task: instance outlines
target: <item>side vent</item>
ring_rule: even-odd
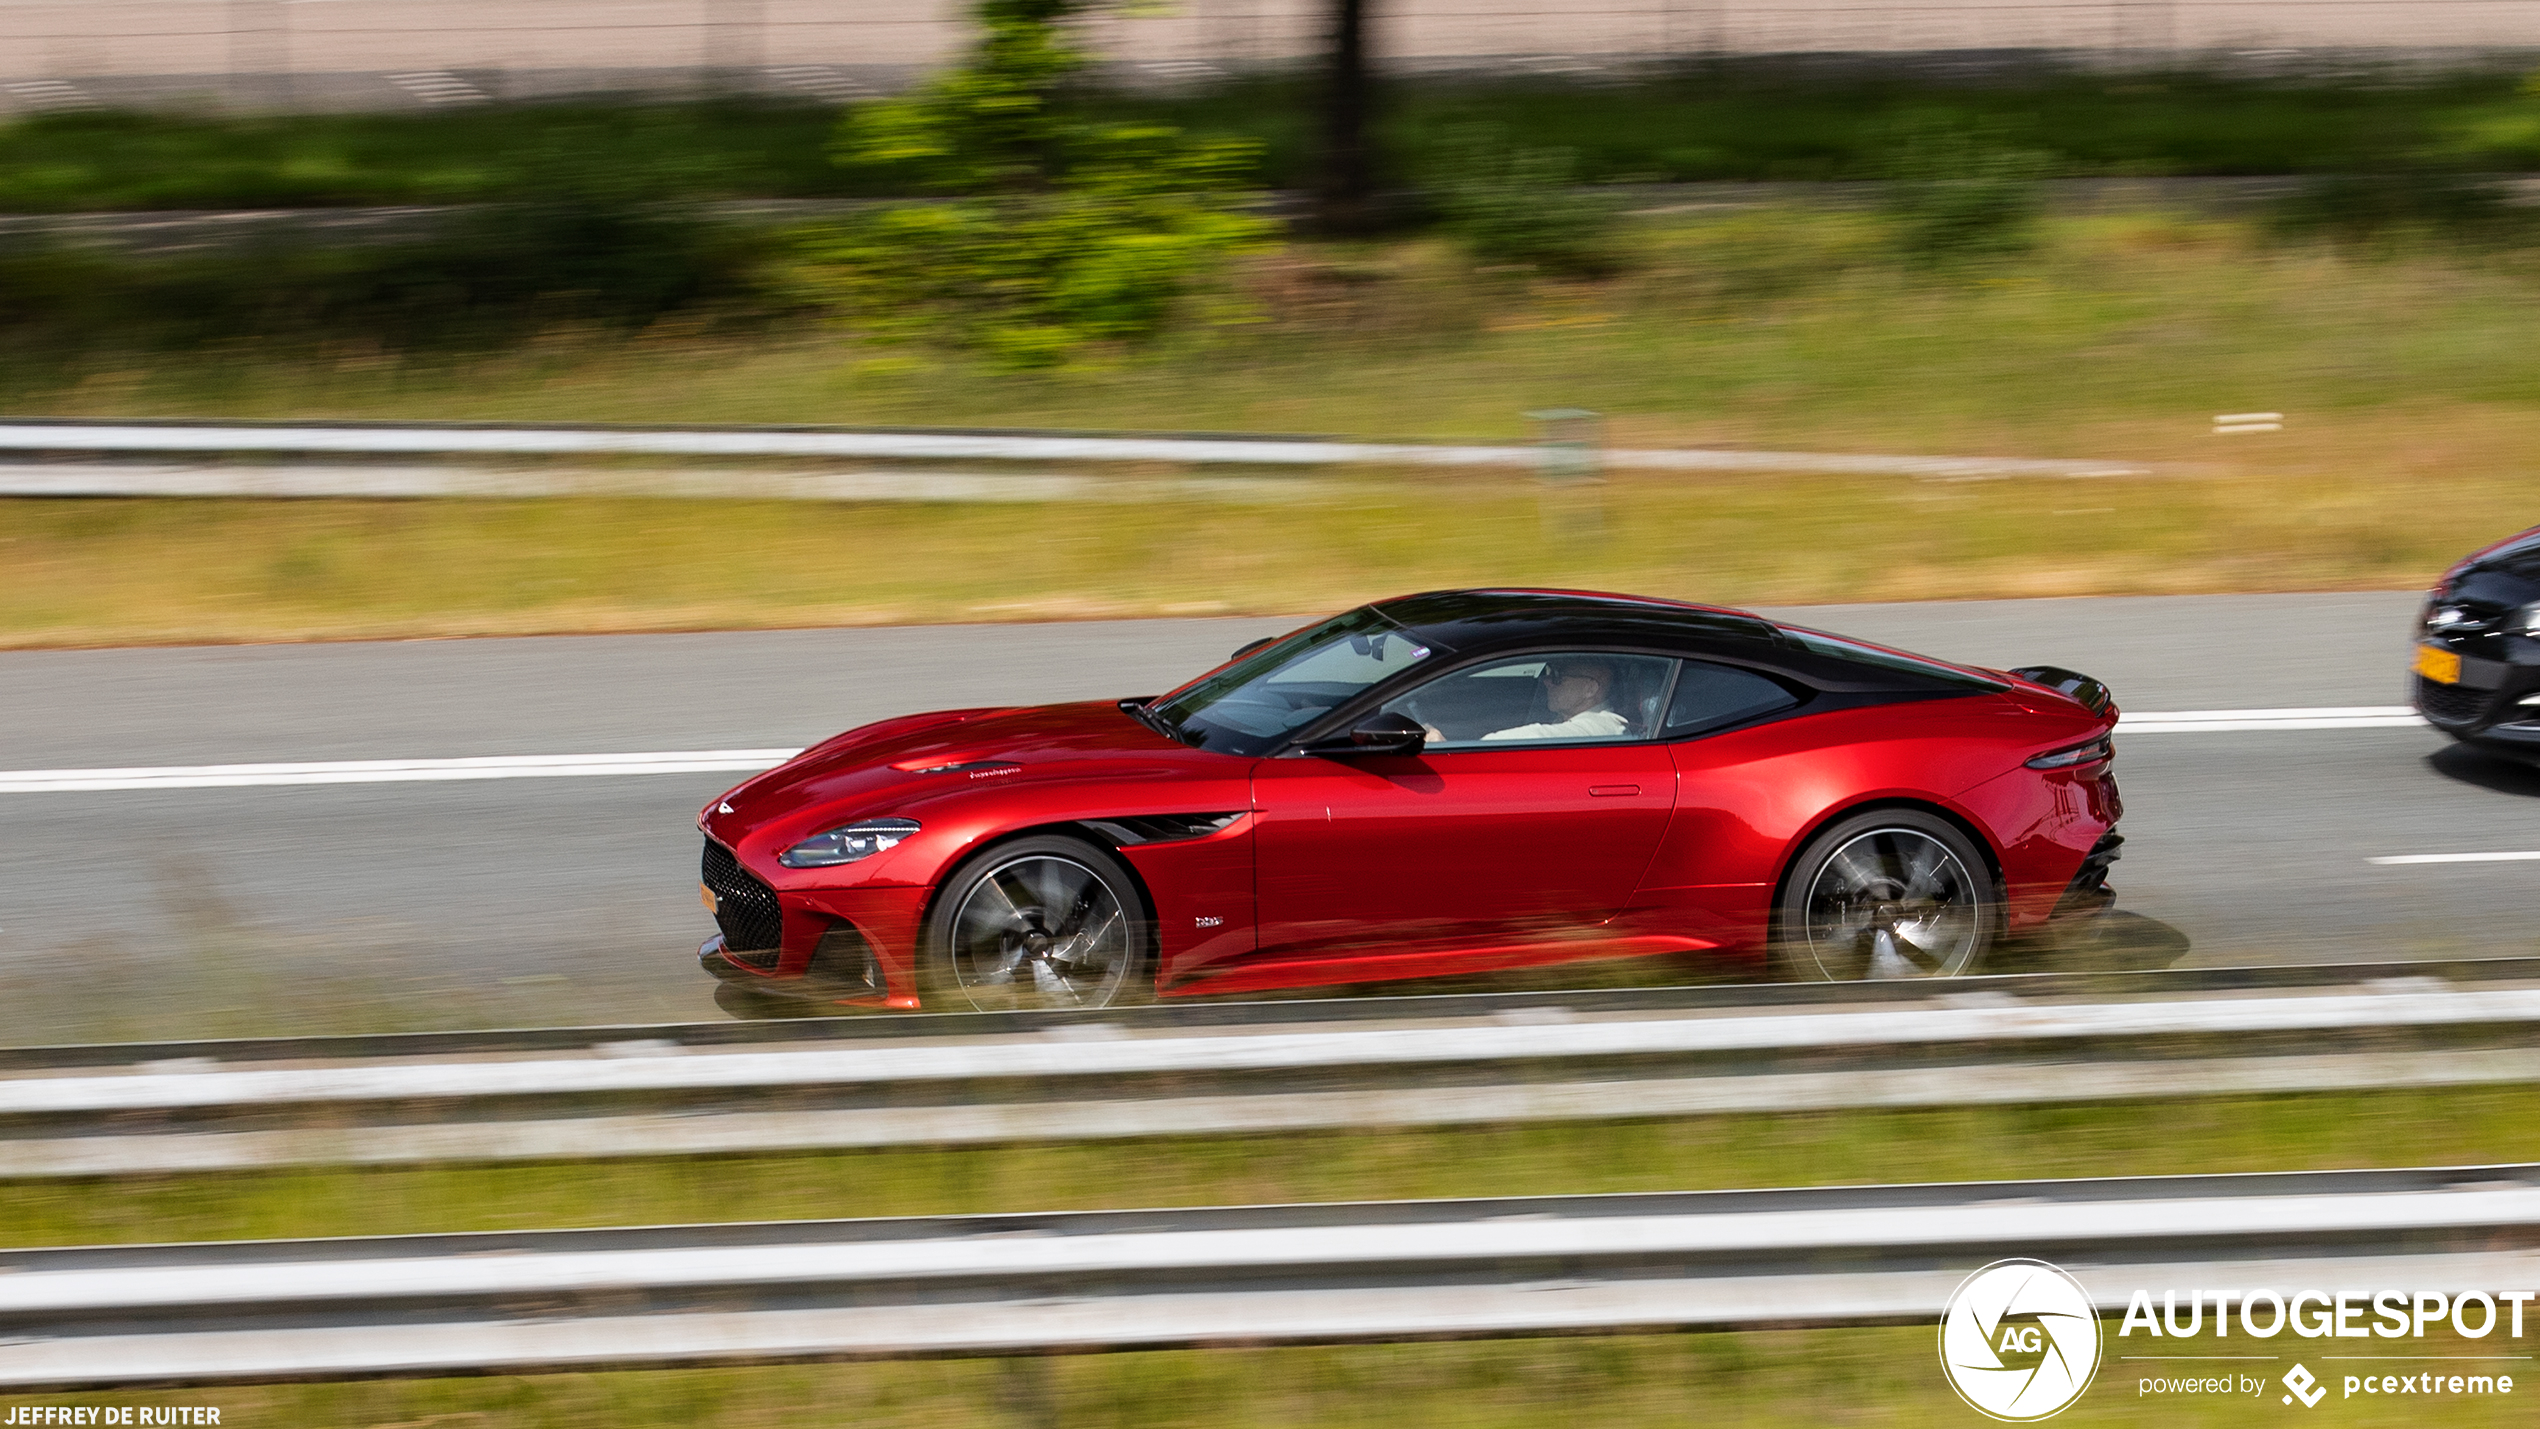
[[[1136,816],[1088,822],[1090,826],[1122,846],[1183,841],[1199,838],[1225,830],[1250,811]]]

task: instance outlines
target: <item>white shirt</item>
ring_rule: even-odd
[[[1535,723],[1497,731],[1482,736],[1484,741],[1518,741],[1607,738],[1627,733],[1629,722],[1619,713],[1604,708],[1584,711],[1558,723]]]

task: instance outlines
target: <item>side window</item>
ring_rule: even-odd
[[[1816,654],[1911,673],[1943,682],[1983,690],[2001,690],[2006,686],[1966,670],[1923,658],[1804,628],[1783,627],[1783,634],[1791,643]]]
[[[1794,707],[1799,701],[1778,682],[1742,669],[1687,659],[1684,663],[1663,724],[1662,737],[1672,739],[1728,726]]]
[[[1487,662],[1439,677],[1388,703],[1383,709],[1411,717],[1429,730],[1430,748],[1469,748],[1508,743],[1630,742],[1652,738],[1674,660],[1656,657],[1581,652],[1531,655]]]

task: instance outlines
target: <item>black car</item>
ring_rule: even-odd
[[[2493,752],[2540,759],[2540,526],[2462,559],[2430,592],[2419,622],[2412,670],[2414,704],[2433,726],[2458,739]]]

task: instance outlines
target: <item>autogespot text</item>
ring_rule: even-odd
[[[2507,1339],[2523,1338],[2525,1306],[2540,1292],[2467,1292],[2454,1296],[2439,1292],[2300,1290],[2288,1296],[2270,1288],[2245,1291],[2190,1290],[2182,1303],[2180,1291],[2168,1290],[2156,1311],[2150,1290],[2135,1290],[2118,1333],[2121,1339],[2142,1331],[2155,1338],[2192,1338],[2207,1330],[2217,1336],[2228,1333],[2234,1305],[2238,1305],[2240,1332],[2255,1338],[2270,1338],[2288,1330],[2303,1338],[2395,1339],[2423,1337],[2429,1327],[2444,1326],[2465,1339],[2482,1339],[2497,1331],[2502,1317]],[[2209,1323],[2204,1316],[2208,1305],[2215,1311]]]
[[[2172,1346],[2178,1341],[2238,1332],[2261,1341],[2285,1334],[2312,1340],[2421,1340],[2431,1329],[2468,1340],[2521,1341],[2525,1331],[2525,1308],[2540,1292],[2329,1291],[2303,1290],[2286,1293],[2272,1289],[2163,1291],[2156,1307],[2151,1290],[2134,1290],[2117,1335],[2122,1339],[2139,1335]],[[2257,1399],[2278,1392],[2285,1402],[2315,1405],[2334,1384],[2344,1398],[2389,1396],[2421,1399],[2512,1394],[2512,1362],[2527,1356],[2500,1353],[2423,1357],[2447,1362],[2318,1377],[2299,1364],[2278,1384],[2266,1377],[2236,1371],[2160,1373],[2138,1377],[2138,1396],[2227,1395]],[[2372,1355],[2336,1355],[2324,1344],[2323,1356],[2361,1361]]]

